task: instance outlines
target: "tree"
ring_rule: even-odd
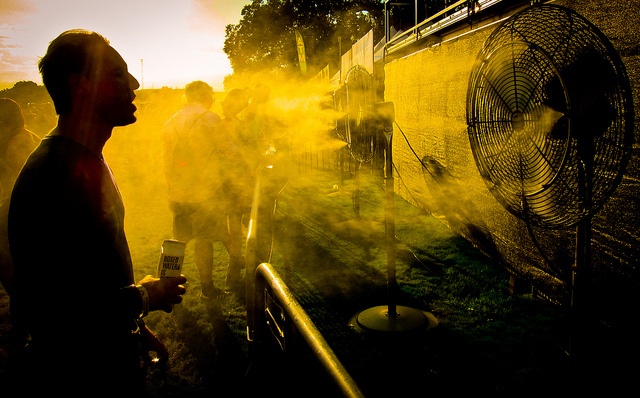
[[[51,102],[51,98],[43,85],[39,85],[32,81],[20,81],[15,83],[13,87],[2,90],[0,90],[0,97],[7,97],[13,99],[20,104],[23,109],[27,108],[28,104],[33,103],[44,103]]]
[[[256,72],[290,76],[300,76],[298,57],[294,29],[301,33],[304,41],[308,75],[313,76],[327,65],[335,72],[338,68],[341,55],[339,49],[344,53],[359,39],[370,30],[374,28],[374,39],[377,43],[384,35],[384,0],[321,0],[313,1],[285,0],[255,0],[243,7],[241,20],[236,24],[226,25],[225,33],[224,51],[227,55],[235,74],[244,74]]]

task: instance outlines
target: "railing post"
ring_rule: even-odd
[[[251,350],[254,341],[259,342],[260,338],[259,333],[256,329],[255,299],[254,295],[256,291],[254,283],[256,269],[262,262],[270,262],[271,258],[273,238],[274,220],[277,196],[286,183],[283,179],[282,171],[277,168],[272,162],[267,161],[258,169],[254,191],[251,213],[246,243],[246,274],[245,278],[246,292],[247,326],[247,339]],[[271,160],[267,156],[265,160]]]

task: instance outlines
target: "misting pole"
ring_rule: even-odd
[[[387,278],[388,304],[384,306],[374,306],[359,313],[356,318],[357,323],[364,331],[381,332],[392,334],[421,331],[428,329],[429,321],[424,311],[409,307],[397,305],[396,256],[395,219],[395,193],[393,173],[392,144],[394,113],[394,107],[392,101],[376,104],[376,119],[381,121],[386,140],[385,141],[385,221],[387,260]]]

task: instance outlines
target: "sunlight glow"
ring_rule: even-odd
[[[127,62],[131,73],[147,88],[180,87],[193,80],[203,80],[209,83],[216,89],[221,90],[224,77],[232,72],[229,60],[223,52],[225,25],[239,23],[241,8],[250,0],[231,0],[216,2],[201,0],[122,0],[100,1],[74,0],[57,1],[47,0],[6,0],[0,6],[0,83],[13,83],[23,80],[30,80],[42,84],[37,68],[37,61],[45,53],[48,43],[62,31],[73,28],[84,28],[94,30],[106,36]]]

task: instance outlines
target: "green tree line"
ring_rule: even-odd
[[[313,76],[328,65],[332,73],[339,69],[341,55],[370,30],[374,30],[374,41],[377,42],[384,37],[384,0],[326,0],[310,1],[288,0],[254,0],[249,4],[243,7],[240,21],[236,24],[228,24],[225,29],[225,40],[223,49],[229,59],[235,76],[256,73],[271,75],[275,77],[290,77],[301,76],[295,36],[295,29],[303,36],[308,76]]]

